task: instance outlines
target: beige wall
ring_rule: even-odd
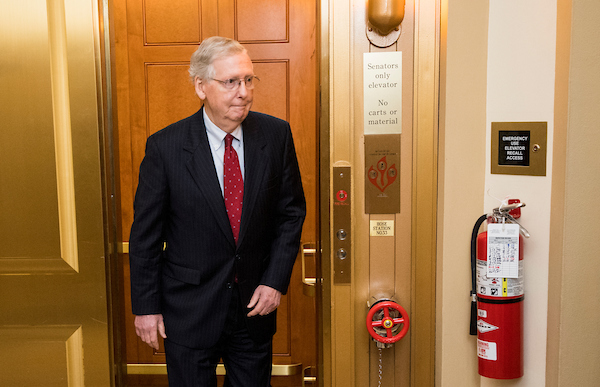
[[[469,242],[473,223],[483,212],[483,197],[485,170],[485,140],[486,110],[488,3],[467,1],[442,1],[440,108],[438,247],[436,314],[437,318],[436,349],[436,386],[478,386],[477,363],[474,338],[469,334],[470,303],[469,296],[471,281],[470,277]]]
[[[600,75],[598,71],[600,38],[597,22],[600,17],[600,3],[594,0],[559,0],[556,100],[556,135],[554,168],[555,174],[552,189],[552,216],[551,223],[552,241],[550,245],[550,277],[548,333],[547,386],[584,385],[600,385],[600,335],[597,323],[600,319],[598,275],[600,271],[600,260],[597,253],[600,247],[598,219],[600,215],[600,210],[596,202],[597,193],[600,189],[600,157],[596,147],[600,142],[600,134],[598,130],[600,93]]]
[[[598,72],[600,37],[595,24],[600,16],[600,4],[594,0],[551,1],[527,0],[516,3],[502,1],[474,2],[463,0],[443,0],[442,5],[442,51],[440,139],[440,201],[438,243],[437,333],[436,386],[493,386],[506,384],[478,376],[474,338],[468,335],[470,273],[469,268],[469,235],[475,219],[498,203],[487,195],[520,197],[527,203],[522,220],[533,236],[527,241],[525,275],[525,377],[510,383],[515,386],[560,385],[597,385],[600,381],[600,335],[595,328],[600,317],[598,279],[600,260],[596,258],[598,247],[598,207],[592,202],[599,187],[600,159],[594,147],[600,140],[597,128],[600,81]],[[489,170],[489,132],[491,121],[535,121],[548,121],[549,145],[547,176],[542,178],[490,175]]]

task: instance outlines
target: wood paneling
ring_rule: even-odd
[[[201,40],[201,16],[202,12],[201,5],[197,0],[179,0],[175,3],[158,0],[144,0],[143,5],[144,29],[145,43],[149,45],[154,44],[192,43],[197,45]]]
[[[288,4],[288,0],[265,0],[243,1],[236,1],[236,31],[237,39],[243,43],[274,42],[284,43],[288,41],[288,15],[289,9]]]
[[[255,74],[260,78],[260,82],[256,87],[254,92],[255,98],[253,105],[252,110],[263,112],[285,120],[289,120],[289,104],[290,100],[289,89],[289,61],[285,60],[279,61],[263,61],[253,62]]]
[[[195,93],[188,73],[189,63],[146,63],[146,96],[147,136],[184,117],[186,117],[194,113],[200,108],[201,104]]]

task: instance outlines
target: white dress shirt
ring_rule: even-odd
[[[204,109],[203,111],[204,121],[207,133],[209,143],[222,194],[224,190],[224,185],[223,181],[224,177],[224,170],[223,166],[224,160],[225,144],[224,139],[227,133],[214,124],[209,118]],[[245,178],[244,159],[243,133],[241,124],[231,133],[234,138],[232,145],[237,153],[239,161],[242,178]]]

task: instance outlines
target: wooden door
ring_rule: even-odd
[[[166,383],[163,350],[155,352],[137,338],[133,329],[133,317],[130,310],[127,241],[133,217],[132,208],[139,166],[143,157],[147,137],[169,124],[194,113],[201,105],[187,74],[190,56],[203,39],[215,35],[230,37],[238,40],[246,47],[254,64],[255,73],[261,80],[255,91],[253,109],[290,121],[298,155],[307,202],[308,211],[302,236],[304,252],[298,256],[306,260],[306,274],[314,277],[316,253],[314,247],[318,234],[318,180],[317,107],[316,0],[180,0],[175,3],[167,0],[115,0],[112,12],[115,29],[116,76],[117,80],[121,236],[124,242],[123,254],[125,337],[124,348],[128,372],[128,385],[161,385]],[[299,259],[294,270],[289,291],[282,301],[278,314],[278,331],[274,339],[274,386],[301,385],[303,374],[316,375],[317,352],[316,299],[303,293],[302,265]],[[280,373],[292,373],[292,376],[276,376]],[[148,376],[149,372],[163,376]]]

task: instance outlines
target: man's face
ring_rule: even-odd
[[[202,80],[196,77],[195,82],[195,89],[197,94],[204,102],[205,111],[212,122],[226,132],[231,133],[246,117],[251,107],[253,99],[253,90],[247,90],[243,81],[235,90],[227,90],[224,85],[214,80],[208,79]],[[229,79],[242,79],[253,74],[253,68],[252,63],[248,55],[244,52],[236,55],[221,57],[213,61],[214,79],[225,81]]]

